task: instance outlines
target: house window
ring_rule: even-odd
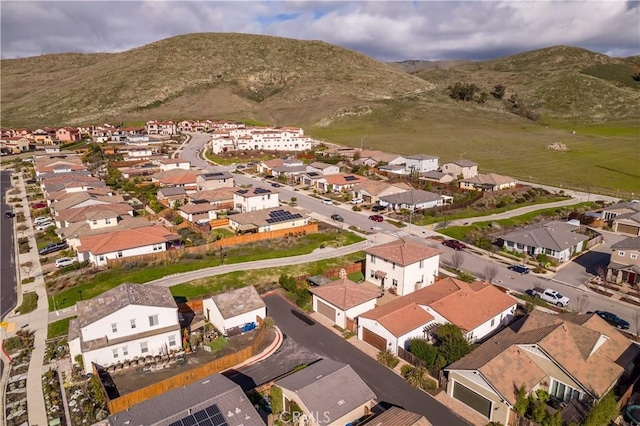
[[[122,251],[118,251],[117,253],[117,257],[120,258],[124,257],[123,256],[123,255]]]
[[[122,347],[123,356],[128,356],[129,352],[128,353],[128,348],[129,347],[126,346]]]
[[[103,255],[102,255],[98,257],[99,262],[100,261],[104,261],[104,259],[105,259]]]
[[[424,260],[420,260],[419,264],[419,268],[424,268]]]
[[[371,278],[375,278],[375,275],[373,269],[370,271],[370,274]]]
[[[634,253],[631,253],[630,256],[631,259],[636,259],[638,258],[638,254]]]
[[[132,329],[135,329],[136,327],[136,319],[131,319],[130,321],[130,325]]]
[[[568,402],[570,399],[579,397],[579,392],[564,384],[559,382],[552,378],[552,384],[550,389],[550,395],[564,402]]]
[[[105,221],[106,224],[111,224],[111,220],[110,218],[106,218]]]
[[[92,223],[93,225],[97,225],[98,223],[98,221],[97,220],[93,220]]]
[[[625,252],[623,251],[618,251],[618,256],[623,257],[625,256]]]
[[[372,264],[375,264],[376,260],[376,257],[373,255],[372,254],[370,260]]]
[[[113,333],[117,333],[118,329],[117,328],[117,323],[113,323],[112,322],[111,327]]]
[[[140,352],[144,354],[144,353],[148,353],[149,351],[148,347],[148,343],[146,342],[141,342],[140,345]]]
[[[158,315],[156,315],[158,314],[147,317],[149,318],[149,324],[151,327],[156,326],[159,324]]]
[[[169,341],[169,346],[175,346],[176,344],[176,339],[175,335],[170,335],[168,339]]]
[[[116,348],[117,349],[112,349],[113,357],[114,358],[118,358],[119,354],[118,353],[118,349]]]
[[[398,283],[397,279],[393,279],[392,282],[392,286],[397,288],[398,284]]]
[[[490,326],[493,327],[495,323],[495,319],[494,317],[491,321],[491,322]]]
[[[394,263],[392,263],[392,269],[395,270],[395,268],[396,264]]]

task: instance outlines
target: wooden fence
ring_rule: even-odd
[[[123,411],[127,410],[133,406],[177,388],[182,387],[213,374],[226,370],[254,356],[266,333],[266,326],[262,325],[252,343],[252,344],[239,351],[217,359],[203,365],[137,390],[110,400],[108,395],[105,391],[109,412],[113,415]],[[98,375],[96,369],[94,364],[94,374]]]
[[[365,273],[365,264],[364,260],[350,264],[326,270],[321,274],[329,278],[333,278],[338,277],[341,269],[345,270],[347,274],[356,272],[360,272]],[[307,274],[305,275],[295,276],[296,281],[303,282],[307,280],[311,275]]]
[[[139,262],[143,262],[166,261],[170,259],[178,259],[184,257],[185,254],[204,254],[214,252],[224,247],[228,247],[266,240],[282,238],[292,234],[297,235],[303,235],[309,233],[314,233],[318,231],[318,223],[313,223],[304,226],[282,230],[278,230],[252,234],[248,234],[224,238],[211,243],[198,246],[180,248],[171,250],[148,254],[107,260],[107,267],[112,268],[119,267],[126,263]]]

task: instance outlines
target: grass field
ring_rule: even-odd
[[[47,340],[59,336],[65,336],[68,334],[69,324],[72,319],[77,317],[70,317],[72,318],[67,318],[57,321],[48,324]]]

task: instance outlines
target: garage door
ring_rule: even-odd
[[[491,413],[491,401],[485,398],[468,388],[454,381],[453,397],[457,399],[481,414],[490,419]]]
[[[363,340],[378,350],[383,351],[387,348],[387,342],[385,338],[381,336],[366,328],[363,328]]]
[[[319,313],[328,318],[333,322],[335,322],[335,309],[331,307],[325,303],[320,300],[317,300],[317,308]]]
[[[638,227],[630,225],[618,223],[616,230],[617,232],[632,235],[639,235],[639,231]]]

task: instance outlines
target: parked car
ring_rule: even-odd
[[[349,202],[352,204],[360,204],[364,202],[365,201],[361,198],[354,198]]]
[[[33,203],[29,206],[33,209],[41,209],[46,208],[48,207],[47,203],[43,202],[38,202],[40,203]]]
[[[587,312],[587,314],[595,314],[599,316],[611,325],[617,328],[626,330],[630,328],[630,324],[626,321],[614,314],[610,312],[606,311],[597,310],[592,312]]]
[[[57,243],[52,243],[43,248],[39,250],[39,254],[41,255],[45,255],[69,248],[68,247],[68,243],[66,241],[62,241]]]
[[[38,217],[37,217],[32,221],[36,224],[40,224],[44,222],[50,221],[54,221],[53,220],[51,217],[45,216],[40,216]]]
[[[530,270],[528,267],[521,265],[511,265],[507,267],[510,270],[518,273],[522,275],[526,274],[530,272]]]
[[[273,175],[267,175],[266,174],[265,179],[273,179],[276,177]]]
[[[64,258],[60,258],[55,261],[55,266],[58,268],[69,266],[76,262],[76,260],[72,258],[66,257],[62,257]]]
[[[31,184],[35,184],[38,182],[34,179],[29,179],[25,181],[25,183],[31,185]]]
[[[281,187],[284,186],[279,183],[275,182],[274,182],[270,184],[272,185],[270,186],[274,187],[279,188],[277,187]]]
[[[333,201],[329,199],[323,199],[322,202],[324,204],[333,205]]]
[[[451,248],[458,251],[466,249],[466,245],[456,240],[449,239],[443,241],[442,244]]]
[[[14,213],[10,210],[5,210],[4,215],[5,218],[11,218],[15,217],[15,213]]]
[[[340,222],[344,222],[344,219],[338,214],[333,214],[331,217],[332,220]]]
[[[246,167],[246,166],[242,164],[238,164],[237,166],[236,164],[236,169],[245,169]]]
[[[384,221],[384,217],[376,214],[377,215],[371,215],[370,214],[369,219],[377,222],[382,222]]]
[[[381,205],[375,205],[370,209],[374,212],[378,212],[386,210],[386,207]]]
[[[42,231],[50,227],[55,227],[55,222],[51,221],[46,221],[36,225],[36,229],[39,231]]]
[[[569,298],[552,289],[544,289],[537,287],[533,289],[527,291],[527,294],[541,299],[553,305],[560,307],[565,307],[569,304],[570,300]]]

